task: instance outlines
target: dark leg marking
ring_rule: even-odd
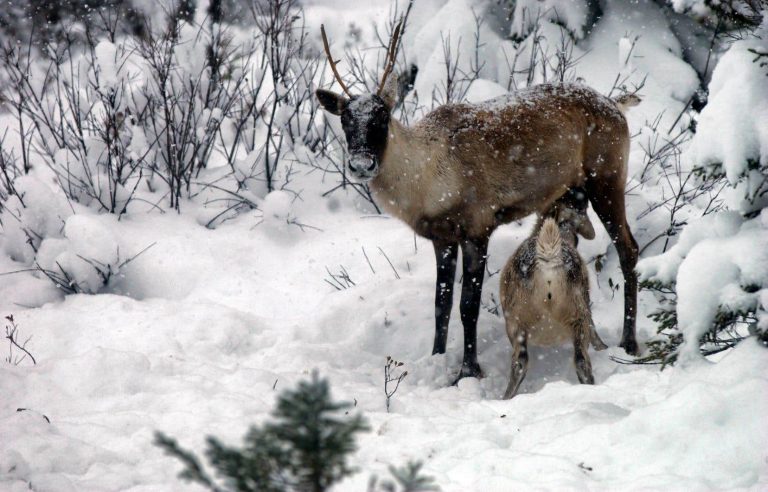
[[[446,352],[449,322],[453,303],[453,291],[458,250],[458,243],[441,243],[433,240],[437,266],[436,288],[435,297],[435,315],[436,329],[432,354],[442,354]]]
[[[456,382],[463,377],[482,377],[483,375],[477,359],[477,322],[479,313],[483,281],[485,270],[488,239],[479,239],[465,240],[461,242],[463,266],[463,279],[460,309],[462,322],[464,329],[464,353],[462,367]]]
[[[619,346],[623,347],[628,354],[636,356],[639,352],[636,338],[637,280],[635,269],[638,257],[638,246],[630,230],[626,220],[623,183],[611,183],[588,181],[587,186],[593,208],[605,226],[617,250],[624,279],[624,320],[622,338]]]

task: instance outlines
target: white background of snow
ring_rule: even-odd
[[[13,313],[24,335],[34,335],[29,345],[39,365],[0,366],[0,490],[26,490],[28,480],[41,490],[194,490],[175,478],[179,466],[150,444],[156,428],[179,438],[183,445],[202,451],[206,433],[237,444],[249,425],[265,420],[278,390],[293,386],[316,368],[331,381],[335,398],[351,401],[371,420],[373,431],[359,438],[360,450],[352,461],[364,471],[345,482],[338,490],[363,491],[370,473],[386,474],[386,466],[420,458],[444,490],[576,489],[745,488],[757,490],[767,488],[768,430],[762,417],[768,413],[768,352],[748,341],[715,364],[665,370],[620,366],[610,361],[620,334],[622,298],[607,287],[607,277],[620,278],[615,255],[601,226],[596,240],[579,245],[585,259],[609,251],[603,274],[591,278],[597,328],[612,348],[592,355],[597,386],[575,385],[570,347],[535,352],[522,394],[511,401],[499,400],[508,379],[509,347],[501,318],[482,310],[479,325],[480,361],[488,377],[449,386],[461,358],[461,328],[457,308],[452,317],[448,355],[432,358],[434,260],[431,246],[397,221],[354,210],[351,199],[322,200],[304,192],[304,201],[291,201],[284,193],[266,197],[263,211],[246,214],[213,231],[200,227],[196,219],[206,214],[189,203],[186,215],[130,214],[118,223],[110,216],[87,217],[90,227],[110,231],[126,251],[137,252],[154,242],[158,244],[124,270],[107,295],[61,297],[48,282],[29,275],[0,278],[0,314]],[[649,1],[630,6],[611,1],[589,44],[577,74],[605,93],[620,69],[619,40],[641,34],[630,64],[636,81],[649,72],[643,103],[628,115],[633,134],[662,109],[668,127],[697,85],[692,69],[677,56],[680,49]],[[471,32],[466,15],[479,1],[418,1],[404,45],[428,72],[441,25],[427,23],[444,10],[463,13],[460,29]],[[310,30],[325,21],[331,38],[341,41],[349,20],[368,30],[367,18],[383,22],[387,6],[349,8],[345,2],[313,1],[306,14]],[[495,273],[532,227],[531,219],[497,230],[491,244],[489,270]],[[384,412],[382,368],[387,355],[405,362],[409,375],[394,398],[391,414]],[[343,265],[357,285],[339,293],[322,280]],[[499,86],[483,79],[469,88],[474,101],[497,95]],[[641,295],[640,340],[645,340],[654,330],[646,315],[650,299]],[[644,206],[642,196],[629,198],[630,221]],[[496,296],[498,276],[487,279],[483,300]],[[302,231],[283,222],[291,217],[321,229]],[[641,160],[635,141],[629,174],[637,174]],[[19,264],[0,254],[0,271],[17,270]],[[387,254],[402,278],[396,279],[379,247]],[[422,83],[434,86],[440,76],[437,70]],[[374,265],[374,274],[363,257],[363,247]]]

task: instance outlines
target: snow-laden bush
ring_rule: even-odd
[[[40,272],[49,278],[60,288],[66,292],[91,294],[99,292],[113,278],[126,263],[126,259],[120,259],[121,252],[118,241],[111,231],[93,217],[84,215],[72,215],[66,221],[62,238],[53,237],[45,239],[41,244],[36,256],[36,265]]]
[[[702,204],[690,199],[688,206],[703,214],[703,218],[690,220],[683,229],[677,244],[661,255],[642,260],[637,267],[644,287],[656,291],[661,305],[652,316],[659,324],[659,338],[649,341],[650,355],[640,361],[667,364],[678,360],[689,361],[730,348],[750,333],[763,334],[768,327],[768,167],[768,70],[757,62],[754,53],[768,49],[768,15],[762,27],[751,37],[734,43],[715,68],[709,86],[710,100],[699,116],[697,130],[682,158],[695,182],[722,182],[724,201],[721,211],[707,210],[712,202]]]
[[[714,71],[709,86],[709,101],[698,119],[696,135],[690,144],[689,159],[703,176],[724,176],[733,189],[728,194],[728,206],[745,214],[758,211],[768,205],[768,68],[755,63],[755,52],[768,52],[768,14],[764,27],[755,34],[764,38],[752,37],[734,43],[722,57]]]
[[[757,218],[744,221],[739,214],[732,212],[721,212],[706,216],[685,226],[677,244],[664,254],[642,260],[638,266],[641,281],[645,287],[656,291],[661,305],[653,316],[659,325],[659,338],[649,341],[650,356],[640,360],[668,364],[680,359],[688,361],[698,358],[699,354],[711,355],[732,347],[751,332],[767,330],[768,326],[768,259],[768,208]]]
[[[761,0],[667,0],[673,7],[675,11],[686,13],[702,21],[712,23],[722,23],[731,27],[741,28],[759,25],[765,5]]]
[[[129,104],[131,79],[136,76],[136,69],[130,65],[128,47],[89,38],[91,43],[85,53],[75,52],[73,42],[48,46],[46,61],[36,62],[17,45],[8,43],[3,46],[2,65],[10,83],[5,89],[6,97],[15,111],[22,147],[26,147],[25,167],[44,163],[55,172],[60,185],[70,199],[86,205],[96,204],[100,209],[119,214],[124,213],[140,181],[145,156],[135,151],[134,131]]]
[[[136,255],[121,248],[120,243],[111,231],[95,216],[78,214],[54,183],[47,184],[42,177],[27,175],[14,180],[14,193],[8,197],[0,214],[2,233],[0,237],[0,250],[14,260],[39,277],[48,279],[65,293],[95,293],[101,291]]]
[[[566,2],[555,0],[518,0],[513,3],[514,7],[512,19],[511,34],[513,38],[521,39],[526,37],[533,31],[542,25],[542,21],[546,21],[563,26],[576,38],[582,38],[597,20],[602,13],[599,0],[574,0]]]
[[[328,137],[315,118],[318,106],[313,96],[319,65],[318,53],[308,48],[302,15],[295,0],[256,3],[252,9],[255,31],[213,22],[202,12],[187,22],[183,16],[160,19],[165,30],[149,29],[139,35],[121,35],[109,26],[86,26],[84,44],[66,35],[61,42],[50,42],[38,51],[10,41],[3,46],[2,66],[9,82],[4,89],[6,100],[13,109],[22,143],[30,152],[24,155],[24,168],[30,162],[53,169],[68,199],[117,215],[125,214],[135,199],[156,209],[164,204],[178,210],[185,199],[196,199],[223,212],[255,206],[253,198],[289,186],[297,156],[292,153],[295,146],[326,151],[319,141]]]

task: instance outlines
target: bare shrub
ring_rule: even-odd
[[[27,337],[24,341],[20,340],[21,335],[17,324],[12,314],[5,317],[7,323],[5,329],[5,337],[9,343],[9,352],[5,359],[7,363],[17,366],[27,358],[36,366],[36,359],[26,347],[27,343],[31,340],[31,336]]]
[[[71,199],[87,204],[95,203],[102,210],[120,215],[125,212],[139,183],[146,156],[133,154],[129,149],[131,140],[130,117],[127,106],[129,77],[119,75],[127,55],[125,48],[95,39],[87,29],[85,50],[75,51],[75,41],[66,33],[62,42],[49,42],[38,52],[11,42],[4,43],[0,61],[10,83],[6,87],[6,104],[12,107],[16,116],[22,151],[21,159],[25,172],[31,168],[30,154],[40,157],[56,174],[61,187]]]
[[[29,171],[31,153],[56,173],[60,185],[70,199],[122,216],[133,199],[146,200],[146,194],[161,194],[171,209],[179,210],[184,199],[199,198],[228,210],[256,207],[256,198],[276,189],[287,189],[293,174],[293,163],[307,161],[329,135],[316,125],[317,104],[312,94],[320,63],[308,47],[302,12],[296,0],[279,0],[275,2],[253,2],[251,10],[258,34],[244,42],[245,31],[221,25],[221,4],[211,5],[208,21],[196,26],[188,12],[171,11],[163,28],[148,23],[140,34],[121,35],[113,16],[103,15],[86,27],[84,41],[65,34],[60,41],[49,41],[38,50],[31,44],[4,43],[0,61],[8,79],[3,96],[15,116],[22,148],[21,155],[4,154],[4,159],[21,160],[20,168]]]
[[[558,31],[557,38],[553,39],[547,35],[542,27],[546,21],[545,12],[539,11],[526,22],[530,24],[530,29],[526,36],[512,38],[512,52],[502,51],[509,74],[506,84],[507,90],[516,90],[539,83],[554,82],[569,82],[576,79],[574,69],[584,55],[579,55],[576,50],[576,44],[572,34],[562,27]],[[520,14],[527,16],[531,15],[525,8]]]

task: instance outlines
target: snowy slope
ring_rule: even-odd
[[[569,347],[534,352],[520,395],[509,401],[500,400],[509,374],[510,349],[501,316],[490,312],[498,299],[498,270],[534,225],[531,218],[499,228],[493,236],[479,325],[479,360],[487,377],[450,386],[461,362],[462,329],[455,300],[446,356],[430,356],[434,331],[434,257],[431,245],[395,219],[374,215],[350,193],[325,199],[317,192],[332,186],[301,175],[302,198],[292,203],[286,194],[271,195],[260,211],[248,212],[210,231],[195,219],[211,212],[186,202],[182,213],[131,213],[119,220],[78,207],[80,226],[116,240],[126,255],[152,247],[127,266],[103,294],[62,296],[48,281],[26,273],[0,277],[0,315],[12,315],[38,364],[0,365],[0,491],[75,491],[134,491],[199,490],[175,478],[180,465],[151,444],[154,430],[161,430],[200,452],[209,433],[236,444],[250,425],[267,419],[277,394],[317,370],[330,380],[335,399],[354,401],[373,429],[362,437],[352,463],[362,471],[339,485],[338,491],[365,491],[370,474],[386,475],[388,465],[419,459],[444,491],[571,490],[657,490],[768,489],[768,374],[768,352],[750,339],[714,362],[699,361],[660,372],[656,366],[619,366],[608,357],[626,355],[617,347],[622,323],[622,296],[611,287],[620,277],[616,255],[602,226],[595,240],[579,244],[587,261],[605,253],[603,271],[589,270],[597,331],[612,348],[592,354],[596,386],[577,385]],[[654,215],[637,219],[655,188],[637,188],[644,158],[641,148],[651,137],[646,123],[663,111],[661,127],[670,127],[697,86],[695,71],[680,58],[680,48],[652,1],[606,3],[606,16],[578,48],[584,56],[574,74],[606,93],[620,70],[637,84],[648,73],[642,104],[628,115],[633,136],[628,203],[630,222],[641,245],[647,243],[665,223]],[[471,13],[485,2],[464,0],[417,2],[403,47],[420,63],[423,87],[434,86],[439,75],[439,18],[455,22],[458,35],[471,36]],[[325,21],[331,38],[342,40],[345,25],[354,21],[367,35],[386,18],[387,8],[332,0],[306,1],[308,27],[315,30]],[[404,362],[409,374],[394,397],[390,414],[385,411],[383,368],[387,355]],[[504,69],[497,59],[467,95],[478,101],[503,89],[504,81],[491,79]],[[657,306],[651,295],[640,293],[639,341],[656,332],[647,315]],[[343,268],[355,284],[338,291],[327,282]],[[503,34],[483,30],[489,52],[500,54]],[[26,267],[0,253],[0,273]],[[639,35],[633,58],[625,63],[626,41]],[[288,213],[305,228],[285,223]],[[656,242],[645,255],[661,252]]]
[[[199,450],[208,432],[237,443],[249,424],[265,419],[278,389],[293,386],[314,368],[330,378],[335,398],[351,401],[370,419],[374,431],[362,437],[354,463],[366,471],[344,483],[338,490],[363,490],[370,472],[386,473],[386,464],[421,458],[444,490],[508,490],[513,487],[626,488],[674,486],[689,489],[767,486],[764,463],[768,431],[759,417],[768,411],[767,352],[749,341],[716,364],[664,372],[617,365],[607,359],[619,349],[593,354],[597,386],[576,385],[568,348],[534,355],[524,394],[511,401],[499,401],[508,377],[509,348],[501,319],[484,311],[480,323],[480,360],[488,377],[448,386],[460,360],[461,329],[457,319],[452,322],[448,356],[431,357],[432,325],[431,283],[434,272],[428,243],[414,239],[408,228],[391,219],[360,217],[353,212],[302,217],[309,224],[323,223],[323,232],[292,231],[277,241],[247,216],[212,232],[177,216],[151,216],[120,225],[134,244],[159,243],[129,267],[123,289],[135,295],[78,295],[29,311],[5,304],[26,334],[34,335],[32,349],[39,365],[3,366],[0,460],[4,468],[4,489],[23,490],[27,486],[15,477],[31,481],[38,490],[189,490],[175,479],[176,465],[150,444],[153,430],[161,429]],[[392,413],[385,412],[382,382],[384,358],[389,355],[405,362],[409,375],[393,399]],[[326,266],[334,271],[343,264],[357,285],[339,292],[324,282]],[[525,227],[509,227],[493,245],[491,271],[501,266],[500,243],[513,243]],[[607,342],[616,345],[620,326],[599,316],[596,322]],[[378,247],[390,257],[401,278],[397,280]],[[618,312],[621,301],[600,300]],[[495,290],[498,277],[491,278],[486,290]],[[376,274],[363,258],[364,247]]]

